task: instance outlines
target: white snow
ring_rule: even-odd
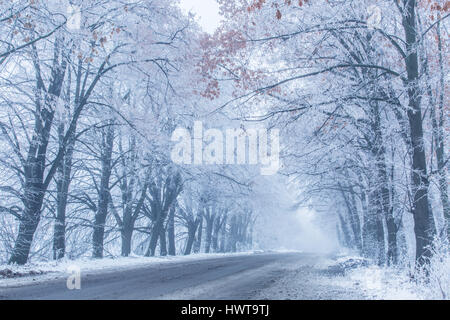
[[[381,268],[377,266],[369,266],[348,271],[344,277],[337,277],[331,282],[336,286],[350,289],[359,288],[368,299],[375,300],[416,300],[425,299],[415,289],[415,287],[405,273],[402,273],[397,270],[385,268]]]
[[[284,269],[284,276],[276,281],[272,286],[261,292],[258,298],[263,299],[322,300],[439,300],[450,299],[450,257],[448,254],[431,261],[428,282],[424,275],[416,274],[414,281],[406,268],[398,268],[380,267],[372,264],[353,269],[349,269],[342,274],[332,272],[329,268],[350,260],[362,260],[360,256],[351,256],[325,257],[313,263],[308,263],[301,265],[286,265]]]
[[[343,277],[335,277],[331,283],[335,286],[345,288],[352,290],[358,287],[368,299],[377,300],[441,300],[450,299],[450,253],[436,254],[430,263],[428,270],[429,278],[422,273],[415,273],[412,278],[412,272],[406,268],[384,267],[373,265],[362,267],[347,271]],[[350,259],[358,259],[358,257],[341,257],[335,262],[340,263]]]

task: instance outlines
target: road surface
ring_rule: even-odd
[[[24,286],[0,288],[0,299],[4,299],[83,300],[155,300],[160,299],[169,300],[173,299],[190,300],[219,300],[223,299],[238,300],[261,299],[263,293],[272,287],[289,272],[300,266],[308,270],[318,261],[323,258],[317,255],[294,253],[263,253],[257,254],[231,256],[193,261],[132,268],[124,270],[104,273],[81,275],[81,290],[68,290],[65,278]],[[279,299],[290,299],[280,291],[279,296],[272,296],[266,298]]]

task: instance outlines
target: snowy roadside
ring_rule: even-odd
[[[276,281],[273,285],[262,292],[258,298],[263,299],[274,299],[274,297],[284,297],[291,300],[435,300],[449,299],[450,279],[450,269],[446,264],[443,269],[433,273],[429,282],[425,282],[419,279],[414,283],[405,269],[385,268],[377,266],[362,258],[350,256],[333,257],[325,258],[312,265],[302,265],[286,266],[285,275]]]
[[[336,277],[332,282],[336,287],[352,289],[359,288],[367,299],[374,300],[419,300],[428,299],[423,294],[423,292],[418,291],[419,287],[412,283],[410,279],[404,271],[387,268],[383,268],[374,265],[370,266],[366,266],[347,271],[345,275]]]
[[[345,287],[335,283],[336,278],[340,276],[334,272],[329,272],[329,267],[336,264],[334,257],[311,254],[309,259],[305,259],[301,264],[294,263],[283,266],[283,275],[274,281],[271,285],[260,292],[255,298],[263,300],[267,299],[294,300],[364,300],[368,298],[359,287],[345,286]]]
[[[352,288],[359,287],[369,299],[382,300],[446,300],[450,299],[450,268],[438,273],[430,273],[430,279],[425,281],[424,277],[418,276],[416,280],[412,280],[407,270],[394,268],[384,268],[373,265],[371,266],[363,267],[350,270],[342,277],[337,277],[333,282],[334,285],[346,288]]]
[[[332,280],[333,286],[351,290],[356,288],[362,292],[367,299],[374,300],[419,300],[425,298],[419,294],[404,270],[380,267],[363,258],[356,256],[345,256],[339,258],[333,263],[328,266],[328,271],[336,275]]]
[[[25,285],[34,284],[65,278],[69,276],[74,270],[79,270],[82,274],[86,275],[125,270],[150,266],[160,266],[175,263],[191,262],[217,258],[224,258],[236,256],[242,256],[265,253],[262,251],[249,251],[247,252],[216,254],[195,254],[186,256],[148,257],[135,256],[99,259],[83,258],[75,260],[63,259],[59,261],[40,262],[32,263],[23,266],[13,265],[0,265],[0,288],[16,287]]]

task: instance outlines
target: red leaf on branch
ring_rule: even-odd
[[[279,9],[278,11],[277,9],[276,17],[279,21],[282,17],[282,15]]]

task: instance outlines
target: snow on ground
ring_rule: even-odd
[[[335,277],[332,281],[333,285],[342,288],[354,289],[357,288],[362,292],[367,299],[374,300],[417,300],[426,299],[417,291],[417,287],[413,284],[407,274],[398,270],[378,267],[379,266],[370,265],[372,266],[364,266],[352,270],[348,270],[344,275]]]
[[[343,277],[336,277],[334,281],[334,285],[351,288],[356,286],[360,288],[369,299],[402,300],[450,300],[450,252],[447,245],[435,250],[427,268],[427,272],[415,272],[404,267],[380,267],[372,264],[348,270]]]
[[[25,285],[32,283],[36,283],[59,279],[66,277],[75,270],[79,270],[83,274],[92,274],[104,272],[117,271],[155,265],[161,265],[173,263],[180,263],[215,258],[224,258],[232,256],[255,254],[262,253],[262,251],[250,251],[248,252],[217,254],[194,254],[186,256],[148,257],[135,256],[97,259],[87,258],[83,258],[75,260],[63,259],[59,261],[54,261],[30,263],[24,266],[12,265],[0,265],[0,288]]]
[[[273,286],[263,291],[258,298],[263,299],[276,299],[282,297],[293,300],[407,300],[441,300],[450,299],[450,261],[448,257],[431,264],[430,280],[424,281],[425,277],[418,275],[414,281],[405,269],[381,267],[375,265],[369,261],[357,256],[342,256],[338,258],[334,257],[323,258],[319,263],[311,264],[286,266],[285,276],[275,282]]]
[[[283,276],[275,280],[270,287],[264,288],[254,299],[266,299],[311,300],[363,300],[367,298],[359,287],[355,286],[343,286],[333,283],[337,276],[334,272],[329,272],[328,267],[336,263],[332,256],[320,256],[311,254],[310,259],[306,259],[301,264],[295,263],[283,266]]]

